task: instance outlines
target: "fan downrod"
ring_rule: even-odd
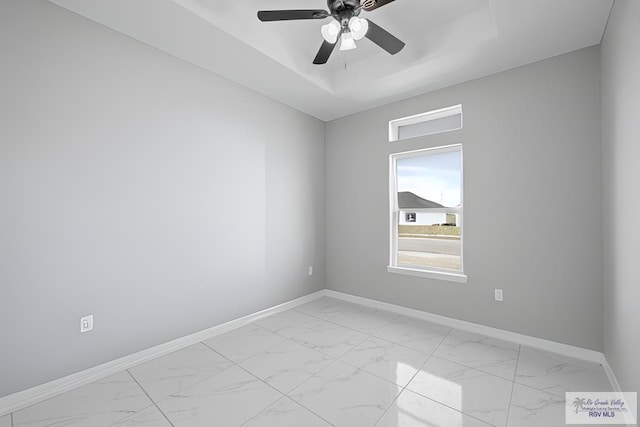
[[[327,0],[327,6],[332,14],[337,14],[344,10],[349,10],[353,11],[359,7],[359,0]]]
[[[337,21],[341,23],[342,27],[346,29],[349,21],[352,17],[357,16],[360,14],[361,9],[359,0],[327,0],[327,6],[329,9],[331,14]]]

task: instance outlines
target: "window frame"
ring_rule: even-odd
[[[389,154],[390,167],[389,171],[390,225],[390,248],[388,272],[438,279],[462,283],[467,283],[467,276],[464,272],[464,172],[463,146],[462,142],[448,145],[414,150]],[[442,212],[446,213],[453,212],[459,214],[460,228],[460,270],[454,270],[435,267],[427,267],[398,265],[398,226],[400,222],[401,211],[398,205],[397,170],[397,160],[445,153],[460,151],[461,165],[460,169],[461,177],[460,189],[461,193],[461,202],[459,207],[449,208],[411,208],[411,212]]]
[[[462,110],[462,104],[452,106],[426,112],[389,121],[389,142],[395,142],[411,138],[400,138],[399,135],[401,127],[409,126],[417,124],[445,118],[453,116],[460,115],[460,126],[456,128],[451,128],[412,137],[413,138],[420,137],[458,130],[463,128],[463,122],[464,118]]]

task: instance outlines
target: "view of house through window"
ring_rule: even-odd
[[[437,271],[462,272],[462,149],[461,145],[448,146],[391,155],[391,182],[393,210],[392,215],[392,266],[416,268]]]

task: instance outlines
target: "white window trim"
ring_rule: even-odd
[[[441,133],[461,129],[463,125],[462,104],[453,106],[418,114],[411,116],[389,121],[389,142],[395,142],[399,140],[399,128],[423,122],[454,116],[459,114],[461,117],[461,123],[459,128],[440,131],[435,133]]]
[[[436,279],[461,283],[467,283],[468,279],[467,275],[461,273],[443,272],[432,270],[425,270],[414,268],[399,266],[387,266],[387,271],[391,273],[407,275],[419,277]]]
[[[391,154],[389,158],[390,164],[389,182],[390,212],[390,263],[387,269],[388,272],[450,281],[462,283],[466,283],[468,278],[464,271],[464,218],[463,220],[464,191],[463,154],[462,147],[462,143],[439,147],[415,150],[399,153]],[[400,210],[397,201],[397,160],[402,159],[420,156],[431,151],[434,154],[460,151],[461,155],[461,204],[459,208],[434,209],[412,209],[412,211],[445,211],[449,212],[454,211],[459,214],[461,233],[461,253],[460,257],[461,263],[461,271],[454,270],[442,269],[435,267],[422,268],[415,266],[408,266],[398,265],[397,260],[398,250],[398,229]]]

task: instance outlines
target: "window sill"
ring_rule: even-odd
[[[462,283],[467,283],[467,276],[462,273],[451,273],[436,271],[431,271],[406,267],[388,266],[387,271],[391,273],[401,274],[422,277],[442,280],[455,282]]]

